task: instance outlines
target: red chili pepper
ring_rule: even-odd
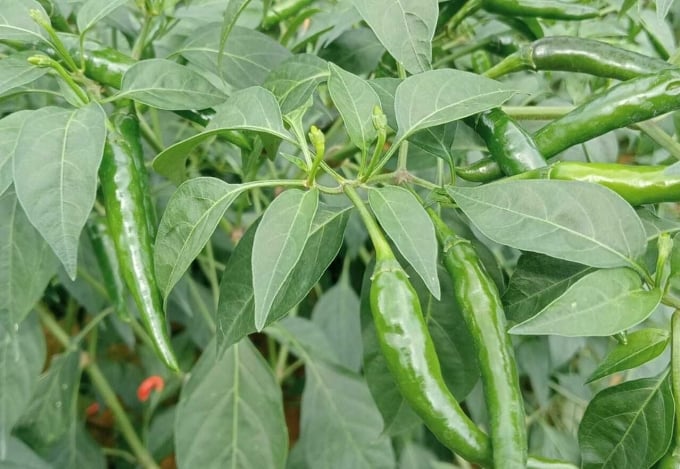
[[[85,412],[88,417],[92,417],[98,414],[100,410],[100,406],[98,402],[93,402],[86,408]]]
[[[137,396],[140,402],[146,402],[149,398],[153,390],[159,391],[159,393],[163,391],[164,387],[164,382],[163,378],[157,375],[152,375],[145,379],[139,386],[137,390]]]

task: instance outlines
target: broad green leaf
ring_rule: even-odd
[[[11,436],[6,445],[0,446],[0,469],[54,469],[52,465],[47,463],[36,454],[32,449],[19,439]]]
[[[0,120],[0,195],[6,191],[12,183],[14,178],[13,169],[13,161],[14,155],[22,128],[25,123],[33,113],[33,111],[27,110],[24,110],[15,112]]]
[[[127,3],[127,0],[86,0],[78,9],[76,19],[76,23],[81,36],[83,35],[98,22],[118,8]]]
[[[40,451],[54,468],[76,468],[101,469],[107,469],[107,463],[99,442],[96,442],[85,428],[84,423],[77,419],[73,419],[67,432],[48,449]]]
[[[638,274],[626,268],[595,270],[578,280],[562,295],[547,306],[535,316],[513,327],[509,333],[528,335],[595,336],[609,336],[625,330],[643,321],[654,311],[661,299],[662,293],[659,289],[643,290],[642,281]]]
[[[382,188],[368,190],[368,197],[369,203],[380,224],[400,252],[422,279],[431,293],[436,299],[440,298],[440,288],[437,270],[437,262],[438,246],[433,225],[425,210],[415,197],[406,189],[396,186],[387,186]]]
[[[301,257],[308,239],[318,204],[318,190],[314,189],[305,192],[295,189],[290,189],[278,196],[266,210],[256,232],[253,243],[252,266],[255,326],[259,331],[264,327],[276,298]]]
[[[359,0],[353,0],[353,4],[387,50],[397,61],[401,62],[408,72],[415,74],[426,71],[431,69],[432,49],[432,43],[438,15],[438,0],[376,0],[368,2]]]
[[[2,8],[0,11],[0,40],[7,40],[31,43],[37,40],[46,42],[44,30],[31,18],[29,14],[30,10],[38,10],[43,18],[47,19],[48,16],[40,4],[34,0],[2,0]]]
[[[221,67],[218,68],[221,25],[214,25],[197,32],[178,52],[192,64],[205,70],[210,71],[220,76],[231,86],[236,90],[258,85],[262,85],[269,74],[285,60],[291,57],[291,53],[276,41],[263,33],[250,29],[238,26],[234,26],[227,41],[222,56]]]
[[[76,416],[73,407],[76,403],[74,396],[79,386],[80,372],[80,351],[74,350],[61,355],[52,357],[51,366],[44,375],[40,377],[30,405],[18,423],[21,433],[30,435],[31,439],[41,445],[47,446],[59,439],[67,430]]]
[[[368,81],[371,86],[376,92],[378,94],[383,112],[387,118],[389,127],[396,130],[398,126],[395,109],[395,100],[396,90],[403,80],[397,78],[387,77],[373,79]]]
[[[97,185],[97,172],[102,158],[106,135],[106,116],[102,108],[95,102],[79,109],[71,110],[54,107],[46,107],[34,112],[30,118],[30,125],[23,125],[14,155],[14,180],[17,196],[28,218],[45,239],[64,266],[70,278],[74,279],[76,275],[78,242],[80,234],[94,205]]]
[[[6,455],[5,448],[10,437],[10,433],[14,425],[22,415],[29,403],[44,365],[46,350],[44,335],[36,316],[32,315],[20,323],[16,332],[14,327],[6,328],[0,327],[0,461]]]
[[[509,282],[507,290],[503,293],[503,302],[507,319],[514,322],[521,322],[534,316],[563,293],[580,278],[594,270],[590,267],[531,252],[525,252],[521,256]]]
[[[385,52],[385,48],[376,37],[372,30],[366,27],[355,27],[344,32],[337,39],[319,51],[320,57],[326,60],[331,61],[348,72],[363,76],[372,74],[377,68]],[[320,16],[316,14],[315,19]],[[334,26],[333,30],[337,30]]]
[[[349,209],[333,210],[320,203],[303,253],[277,298],[267,320],[267,325],[279,319],[302,300],[321,277],[337,254],[342,244],[344,232],[349,216]],[[258,224],[254,224],[246,232],[230,256],[220,283],[220,295],[217,313],[217,341],[220,348],[227,347],[249,334],[256,331],[254,319],[252,260],[253,242]]]
[[[188,154],[192,149],[205,140],[228,130],[247,130],[267,134],[277,138],[290,139],[290,135],[284,128],[280,109],[273,95],[266,89],[255,86],[237,92],[227,99],[224,104],[216,107],[216,113],[211,120],[205,131],[172,145],[157,155],[153,162],[153,167],[157,172],[178,184],[185,179],[185,165]]]
[[[0,254],[0,323],[0,328],[5,327],[10,328],[21,322],[42,296],[49,281],[56,272],[56,259],[48,246],[37,231],[30,223],[20,206],[13,190],[9,188],[0,198]]]
[[[657,216],[651,209],[644,207],[636,208],[636,212],[643,224],[646,234],[648,243],[656,240],[661,233],[668,233],[672,234],[680,232],[680,222]]]
[[[590,402],[579,426],[578,435],[581,452],[583,469],[632,469],[649,468],[664,455],[671,441],[674,421],[674,405],[668,373],[656,377],[631,381],[605,389],[596,395]]]
[[[331,467],[341,469],[377,469],[394,467],[394,457],[389,438],[382,433],[383,422],[364,380],[357,375],[325,361],[299,341],[294,333],[286,329],[287,319],[270,327],[276,331],[275,337],[287,344],[305,362],[306,381],[301,404],[301,427],[299,445],[302,445],[308,463],[313,467]]]
[[[397,88],[394,103],[398,127],[397,140],[405,139],[419,130],[454,121],[501,105],[517,92],[498,82],[470,72],[448,69],[441,69],[426,72],[408,77]]]
[[[278,100],[283,114],[287,115],[304,105],[313,94],[319,84],[327,80],[329,75],[328,63],[312,54],[299,54],[291,57],[282,63],[270,73],[263,86],[270,90]]]
[[[550,256],[595,267],[606,268],[633,265],[636,258],[643,254],[646,247],[646,234],[639,218],[631,206],[615,193],[599,185],[580,181],[533,180],[529,181],[511,181],[485,185],[474,188],[448,187],[447,191],[476,227],[493,241],[519,249],[546,254]]]
[[[245,339],[217,356],[214,344],[207,347],[183,388],[175,419],[175,444],[179,468],[236,469],[284,468],[288,445],[287,430],[283,412],[281,391],[275,380],[270,368],[249,340]]]
[[[271,337],[284,344],[293,345],[298,352],[302,349],[318,360],[334,365],[342,366],[339,357],[335,349],[328,347],[329,338],[325,332],[314,322],[308,319],[297,316],[289,316],[272,326],[266,329],[266,334]]]
[[[152,107],[167,110],[187,110],[208,108],[222,103],[226,100],[226,96],[199,73],[188,67],[166,59],[147,59],[132,65],[123,76],[120,92],[116,95],[116,99],[125,98],[133,99]]]
[[[338,283],[324,293],[314,307],[312,314],[312,321],[326,334],[328,346],[338,355],[340,364],[351,371],[360,372],[363,354],[361,342],[361,328],[359,312],[360,307],[359,299],[347,280],[341,279]]]
[[[608,354],[593,373],[588,378],[587,382],[591,382],[612,374],[639,366],[659,356],[666,348],[670,339],[667,329],[640,329],[627,335],[627,344],[617,344]]]
[[[217,62],[217,69],[221,71],[226,43],[240,15],[247,7],[251,0],[230,0],[224,12],[221,30],[220,33],[220,38]]]
[[[240,184],[228,184],[221,180],[209,177],[201,177],[185,181],[172,195],[161,218],[155,243],[154,260],[157,282],[165,302],[172,289],[208,241],[228,208],[246,187]]]
[[[38,67],[29,63],[26,59],[35,53],[31,51],[17,53],[0,60],[0,96],[16,88],[34,81],[48,72],[48,68]]]
[[[409,138],[409,142],[429,153],[444,160],[451,166],[453,165],[453,159],[452,146],[455,138],[457,126],[457,122],[450,122],[450,123],[428,128],[415,133]]]
[[[380,105],[379,97],[367,81],[330,63],[330,76],[328,80],[328,90],[334,103],[343,119],[347,132],[354,145],[367,152],[371,144],[376,138],[377,134],[372,122],[372,115],[374,107]]]

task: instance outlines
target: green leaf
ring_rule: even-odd
[[[47,372],[41,376],[29,407],[23,415],[19,423],[20,433],[28,434],[32,440],[41,445],[46,446],[57,441],[67,430],[76,416],[73,407],[76,403],[74,396],[78,389],[80,378],[80,351],[74,350],[62,355],[54,356]]]
[[[0,304],[0,328],[5,327],[9,328],[21,322],[41,297],[49,281],[54,275],[56,271],[56,259],[49,248],[35,228],[31,225],[20,206],[13,190],[9,189],[0,198],[0,219],[4,220],[0,228],[0,296],[2,300]]]
[[[360,306],[358,297],[347,281],[341,280],[321,296],[315,305],[312,314],[312,322],[327,335],[327,345],[339,356],[339,363],[346,368],[354,372],[360,372],[363,354],[361,342],[361,328],[359,312]]]
[[[48,68],[38,67],[29,63],[26,59],[36,53],[29,51],[14,54],[0,60],[0,96],[23,85],[28,84],[36,80],[48,72]],[[23,111],[13,113],[18,114]]]
[[[591,382],[612,374],[639,366],[659,356],[666,348],[670,339],[667,329],[640,329],[627,335],[627,344],[617,344],[598,366],[596,370],[588,377],[587,382]]]
[[[672,234],[680,232],[680,222],[665,218],[660,217],[647,207],[636,208],[636,212],[643,224],[646,234],[648,243],[656,240],[661,233],[668,233]]]
[[[453,159],[452,146],[455,138],[457,127],[457,122],[450,122],[450,123],[428,128],[415,133],[409,138],[409,142],[429,153],[447,162],[450,166],[453,165]]]
[[[72,468],[107,469],[106,459],[98,442],[96,442],[85,428],[84,423],[79,420],[73,419],[67,432],[48,449],[40,451],[54,468]]]
[[[318,190],[314,189],[305,192],[295,189],[290,189],[278,196],[266,210],[256,232],[253,244],[252,265],[255,327],[260,331],[264,327],[276,298],[301,257],[308,239],[318,204]]]
[[[231,86],[237,90],[256,85],[262,85],[269,74],[285,60],[292,56],[290,51],[268,36],[258,31],[238,26],[234,26],[226,43],[222,57],[221,67],[218,67],[220,43],[220,35],[221,25],[211,25],[193,35],[185,45],[178,52],[193,65],[220,76]]]
[[[29,15],[30,10],[38,10],[44,19],[49,17],[40,4],[34,0],[2,0],[2,9],[0,12],[0,40],[7,40],[31,43],[37,40],[47,42],[45,39],[45,32]]]
[[[342,244],[344,232],[349,218],[349,209],[333,210],[320,203],[306,244],[300,259],[277,297],[267,320],[267,325],[281,318],[303,299],[320,278],[337,254]],[[220,285],[220,295],[217,313],[217,341],[220,348],[227,347],[249,334],[256,331],[254,320],[252,257],[254,236],[258,226],[257,222],[248,229],[229,258]]]
[[[426,71],[431,69],[432,49],[432,41],[437,22],[438,13],[438,2],[434,0],[374,0],[369,2],[358,0],[353,0],[353,4],[387,50],[397,61],[401,62],[408,72],[415,74]]]
[[[331,63],[330,68],[330,76],[328,82],[328,90],[334,103],[343,119],[347,133],[354,144],[366,152],[376,138],[377,134],[372,122],[372,115],[374,107],[380,105],[379,97],[367,81],[351,73],[346,71]]]
[[[188,155],[192,149],[205,140],[230,130],[247,130],[266,134],[283,139],[291,139],[290,135],[284,128],[280,109],[273,95],[266,89],[259,87],[251,87],[235,93],[222,105],[216,107],[216,113],[211,120],[205,131],[172,145],[157,155],[152,164],[157,172],[178,184],[185,179],[185,166]]]
[[[664,455],[671,441],[673,429],[674,406],[670,383],[666,372],[658,377],[630,381],[604,390],[597,394],[589,404],[579,427],[578,436],[581,452],[583,469],[637,469],[650,467]]]
[[[319,51],[319,55],[326,60],[331,61],[340,67],[349,72],[359,75],[371,75],[377,68],[381,59],[385,53],[385,49],[371,29],[364,27],[356,27],[346,31],[330,44]],[[332,21],[338,21],[336,16]],[[316,20],[320,15],[315,15]],[[337,31],[337,26],[332,29]],[[351,11],[355,11],[353,7]]]
[[[219,179],[208,177],[201,177],[185,181],[172,195],[161,218],[155,243],[154,260],[157,283],[166,304],[168,296],[175,285],[208,241],[231,203],[247,188],[240,184],[228,184]]]
[[[503,293],[503,301],[507,320],[515,322],[521,322],[534,316],[563,293],[580,278],[594,270],[593,268],[580,264],[574,263],[535,253],[525,252],[521,256],[509,282],[507,290]]]
[[[5,447],[0,449],[4,449],[4,453],[0,450],[0,469],[53,469],[53,466],[42,459],[28,446],[19,439],[11,436]]]
[[[448,69],[440,69],[426,72],[408,77],[397,88],[394,103],[398,127],[397,140],[405,139],[419,130],[454,121],[501,105],[517,92],[498,82],[470,72]]]
[[[16,332],[14,327],[6,328],[0,327],[0,461],[4,457],[2,448],[6,447],[12,429],[27,407],[37,384],[39,375],[44,366],[46,351],[44,335],[36,316],[32,315],[20,323]]]
[[[641,222],[630,205],[614,192],[596,184],[576,181],[534,180],[528,181],[512,181],[485,185],[474,188],[448,187],[447,191],[476,227],[493,241],[519,249],[546,254],[550,256],[595,267],[606,268],[634,265],[637,257],[643,254],[646,247],[646,235]]]
[[[88,0],[79,6],[76,18],[76,23],[81,36],[83,35],[98,22],[110,14],[118,8],[126,4],[128,0]]]
[[[423,280],[429,290],[436,299],[440,298],[440,288],[437,270],[437,262],[438,246],[433,225],[425,210],[415,197],[406,189],[396,186],[384,186],[386,187],[368,190],[368,199],[371,207],[382,227],[404,257]]]
[[[33,111],[27,110],[24,110],[15,112],[0,120],[0,196],[9,188],[12,183],[14,178],[13,163],[14,155],[22,128],[25,122],[33,115]]]
[[[609,336],[625,330],[643,321],[654,311],[661,299],[662,293],[659,289],[645,290],[641,279],[638,274],[628,268],[618,268],[595,271],[583,277],[576,282],[562,295],[547,306],[535,316],[513,327],[509,333],[527,335],[596,336]]]
[[[123,76],[120,92],[114,97],[118,99],[125,98],[133,99],[152,107],[167,110],[187,110],[208,108],[222,103],[226,100],[226,96],[199,73],[187,67],[166,59],[147,59],[132,65]]]
[[[396,90],[403,80],[397,78],[387,77],[383,77],[370,80],[368,82],[378,95],[380,100],[381,106],[384,113],[387,118],[388,124],[392,129],[397,129],[398,125],[395,110],[395,98]]]
[[[270,90],[278,100],[283,114],[287,115],[304,105],[313,94],[319,84],[327,80],[329,75],[328,63],[312,54],[299,54],[291,57],[282,63],[270,73],[263,86]]]
[[[306,381],[301,404],[301,427],[299,445],[302,445],[308,463],[313,467],[331,467],[339,469],[374,469],[394,467],[394,457],[389,437],[381,433],[383,425],[382,419],[372,399],[365,382],[359,376],[320,359],[314,351],[307,348],[299,341],[294,333],[286,328],[288,319],[271,326],[277,338],[287,344],[305,362]]]
[[[251,0],[234,0],[228,2],[226,9],[224,11],[223,19],[222,23],[217,61],[217,69],[221,71],[226,43],[239,17],[248,5]]]
[[[97,185],[97,172],[102,158],[106,135],[106,116],[102,108],[95,102],[79,109],[71,110],[54,107],[45,107],[34,112],[30,119],[30,125],[23,125],[14,155],[14,177],[17,196],[28,218],[45,239],[64,266],[70,278],[74,279],[76,275],[79,236],[94,205]]]
[[[281,391],[272,374],[271,369],[249,340],[245,339],[217,356],[215,344],[207,346],[182,390],[175,421],[175,446],[179,467],[212,469],[284,468],[288,444],[287,430],[283,412]]]

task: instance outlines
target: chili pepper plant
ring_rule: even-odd
[[[680,464],[680,118],[680,4],[672,1],[586,0],[575,2],[544,0],[1,0],[0,5],[0,468],[340,469],[439,468],[679,468]]]

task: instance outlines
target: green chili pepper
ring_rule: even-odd
[[[505,327],[505,315],[497,288],[486,272],[470,242],[458,236],[446,225],[432,208],[427,209],[433,221],[439,242],[442,248],[444,265],[452,279],[455,293],[463,317],[472,336],[479,363],[490,421],[489,425],[494,464],[494,468],[516,468],[527,467],[527,438],[523,402],[512,344]]]
[[[599,94],[562,117],[553,121],[535,133],[534,140],[541,154],[547,159],[572,146],[589,140],[612,130],[630,125],[637,122],[644,121],[665,113],[680,109],[680,70],[670,69],[651,75],[641,76],[621,83]]]
[[[589,6],[574,2],[559,1],[551,0],[482,0],[482,8],[489,12],[510,16],[531,17],[560,20],[580,20],[598,17],[600,13],[598,10]]]
[[[518,123],[499,108],[496,108],[465,120],[485,142],[492,158],[497,162],[503,173],[507,175],[513,175],[545,166],[545,160],[538,150],[531,136]]]
[[[137,117],[130,113],[116,113],[109,120],[109,133],[99,174],[107,220],[125,283],[134,300],[141,318],[150,336],[159,356],[170,369],[179,370],[178,364],[173,352],[168,334],[160,293],[156,283],[153,263],[151,222],[149,221],[147,196],[145,192],[147,174],[144,165]]]
[[[345,192],[355,205],[367,227],[376,252],[376,263],[370,291],[370,305],[382,352],[400,391],[410,405],[436,437],[450,449],[470,461],[485,465],[490,463],[491,451],[488,438],[464,413],[444,382],[438,358],[424,319],[418,297],[406,274],[397,261],[384,235],[352,186],[346,185]]]
[[[87,230],[99,268],[103,278],[105,288],[108,296],[114,307],[114,310],[120,319],[128,323],[131,319],[125,299],[125,288],[120,269],[113,240],[109,233],[109,228],[104,217],[97,217],[88,221]]]
[[[467,181],[483,183],[491,182],[500,178],[503,177],[503,173],[498,163],[493,158],[483,158],[469,165],[463,166],[456,166],[455,171],[456,175]]]
[[[567,36],[553,36],[539,39],[529,44],[522,45],[518,51],[510,55],[484,73],[487,77],[494,78],[510,73],[523,70],[550,71],[564,71],[585,73],[596,76],[625,80],[675,67],[671,64],[659,59],[650,57],[596,40]]]

